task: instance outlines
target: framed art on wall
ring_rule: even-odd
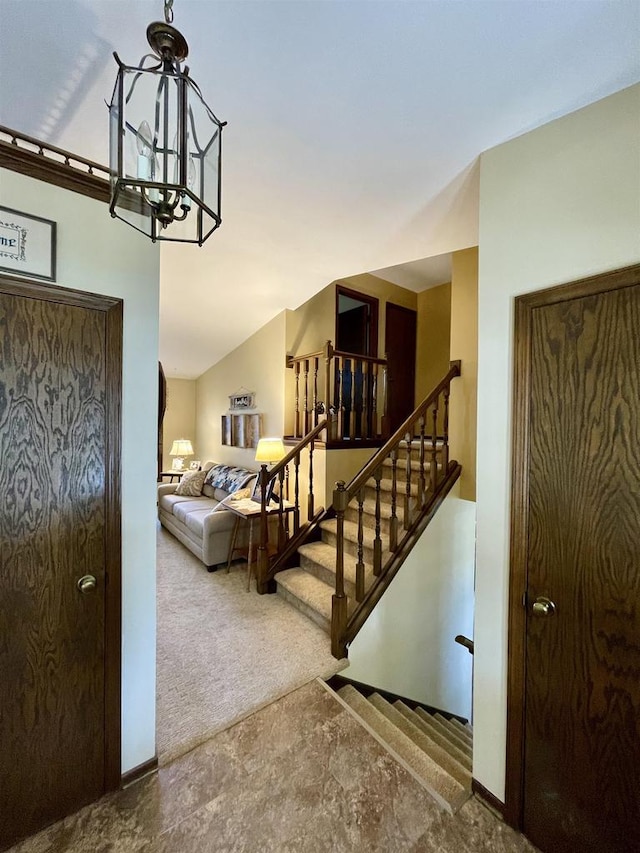
[[[0,206],[0,271],[48,281],[55,281],[56,273],[56,222],[46,219]]]

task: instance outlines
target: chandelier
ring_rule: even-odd
[[[188,54],[188,45],[181,33],[173,27],[173,0],[164,0],[164,22],[152,22],[147,29],[147,40],[154,53],[143,56],[138,67],[125,65],[114,51],[118,72],[109,110],[111,191],[110,214],[126,222],[155,241],[159,240],[202,244],[221,225],[221,134],[226,122],[219,121],[204,100],[199,88],[189,75],[189,67],[180,67]]]

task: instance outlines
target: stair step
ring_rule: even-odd
[[[442,714],[438,713],[433,716],[436,718],[453,732],[464,742],[472,744],[472,730],[454,718],[445,718]]]
[[[344,553],[357,558],[358,544],[358,524],[346,520],[343,527],[344,539]],[[320,523],[322,534],[322,540],[327,544],[335,548],[337,547],[337,519],[330,519]],[[375,536],[375,531],[368,528],[363,528],[363,560],[365,564],[373,565],[373,552]],[[382,550],[382,565],[384,566],[389,559],[391,555],[388,549],[388,536],[381,534]]]
[[[449,721],[439,715],[445,722],[444,726],[440,720],[436,719],[436,715],[429,713],[421,708],[416,708],[415,712],[427,725],[432,727],[451,742],[453,746],[472,757],[472,750],[471,746],[466,739],[460,738],[448,723]]]
[[[472,760],[470,755],[466,752],[452,744],[449,739],[434,728],[429,726],[427,722],[413,710],[400,700],[396,700],[393,705],[403,716],[415,725],[443,749],[450,753],[456,761],[470,773],[472,770]]]
[[[311,619],[328,633],[330,634],[332,601],[333,590],[328,585],[300,567],[296,567],[279,572],[276,576],[277,588],[278,593],[290,603]]]
[[[452,717],[449,721],[453,727],[472,743],[472,730],[469,726],[462,723],[458,720]]]
[[[374,692],[369,698],[369,702],[382,713],[401,731],[406,735],[444,770],[462,786],[471,790],[471,774],[464,766],[460,764],[450,752],[438,744],[390,703],[378,694]]]
[[[444,809],[454,814],[469,797],[469,792],[428,755],[424,752],[405,734],[392,723],[351,685],[346,685],[337,693],[377,735],[400,760],[403,764]]]
[[[458,721],[453,718],[449,719],[438,713],[439,714],[434,714],[434,718],[438,720],[440,723],[448,728],[459,737],[462,742],[466,742],[469,746],[472,746],[472,736],[466,728]]]
[[[320,541],[305,543],[298,548],[298,554],[300,558],[300,567],[331,587],[332,592],[335,588],[336,564],[336,546]],[[346,559],[343,564],[344,570],[345,592],[350,599],[355,599],[356,569],[356,560]],[[365,590],[369,587],[374,577],[372,564],[365,563]]]

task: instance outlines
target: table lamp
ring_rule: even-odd
[[[267,465],[280,461],[286,454],[284,444],[281,438],[271,438],[260,438],[256,450],[255,461],[262,463],[262,467],[266,469]],[[266,503],[268,504],[272,498],[278,500],[273,494],[274,480],[270,480],[266,495]],[[260,477],[258,477],[256,489],[254,491],[253,499],[261,502]]]
[[[174,470],[182,470],[184,466],[184,457],[189,456],[193,456],[194,452],[191,441],[186,439],[178,439],[173,441],[169,455],[173,457],[172,468]]]

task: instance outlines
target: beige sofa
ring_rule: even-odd
[[[224,508],[224,504],[230,501],[234,495],[246,494],[247,489],[252,490],[258,473],[245,469],[208,462],[203,467],[207,472],[202,494],[198,496],[181,496],[175,494],[178,484],[159,484],[158,489],[158,516],[161,524],[202,561],[210,572],[227,563],[232,532],[238,516]],[[235,548],[247,547],[248,543],[248,523],[241,521]]]

